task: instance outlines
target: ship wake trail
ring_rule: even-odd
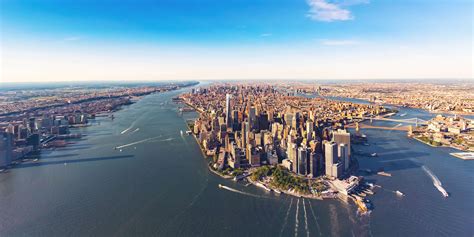
[[[124,134],[131,130],[134,126],[136,121],[134,121],[129,127],[124,130],[120,132],[120,134]]]
[[[310,201],[309,202],[309,206],[315,222],[316,224],[316,226],[319,232],[319,236],[322,236],[322,234],[320,226],[314,211],[312,205]]]
[[[298,231],[299,221],[298,217],[299,211],[299,202],[300,198],[299,200],[298,198],[296,206],[295,221],[294,236],[297,237]]]
[[[423,165],[422,168],[427,175],[432,179],[433,183],[433,184],[437,189],[444,197],[448,197],[448,195],[447,191],[443,188],[442,184],[438,178],[430,169]]]
[[[303,208],[304,212],[305,224],[305,229],[307,236],[307,237],[311,236],[310,235],[308,227],[307,213],[306,208],[305,201],[303,198]]]
[[[130,133],[131,134],[133,134],[139,131],[141,129],[137,128]]]
[[[285,227],[287,224],[288,219],[291,207],[292,207],[293,199],[291,199],[291,201],[288,207],[284,221],[284,222],[280,231],[280,236],[282,236],[283,231]]]
[[[261,196],[256,195],[249,193],[244,192],[236,189],[231,188],[227,186],[221,185],[220,187],[223,189],[225,189],[229,191],[241,194],[248,196],[259,198],[261,198]]]
[[[156,139],[161,137],[161,135],[159,136],[149,138],[134,142],[115,147],[116,149],[120,149],[124,148],[138,144],[153,140],[154,139]]]

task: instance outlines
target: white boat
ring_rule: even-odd
[[[37,162],[38,160],[39,159],[34,159],[33,162]]]
[[[404,195],[401,191],[397,190],[396,191],[395,193],[399,196],[404,196]]]
[[[435,185],[436,187],[442,194],[445,198],[449,197],[449,195],[445,189],[439,185]]]
[[[183,131],[181,129],[180,134],[183,135]]]
[[[219,185],[218,183],[218,187],[221,188],[224,186],[220,184]]]
[[[379,155],[377,153],[373,153],[372,152],[371,157],[377,157]]]
[[[273,189],[274,192],[278,194],[281,194],[281,191],[277,190],[278,189]]]

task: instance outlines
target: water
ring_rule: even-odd
[[[382,167],[394,176],[386,177],[374,175],[365,178],[382,186],[371,199],[375,207],[369,216],[358,216],[355,205],[336,200],[315,201],[299,199],[285,195],[276,195],[252,186],[247,187],[218,177],[207,170],[207,162],[203,158],[193,137],[180,134],[180,130],[187,130],[185,120],[197,115],[191,112],[179,117],[176,106],[169,101],[182,91],[150,95],[114,114],[117,119],[99,118],[100,122],[89,127],[76,129],[87,136],[66,147],[50,151],[43,151],[39,163],[24,163],[0,175],[0,236],[148,236],[152,235],[175,236],[387,236],[415,235],[442,236],[473,236],[474,212],[472,184],[474,169],[474,163],[454,158],[447,154],[453,150],[445,148],[435,149],[414,140],[407,139],[405,133],[396,131],[362,130],[368,135],[371,146],[354,146],[356,151],[360,150],[364,153],[378,152],[379,158],[359,156],[361,167],[375,170]],[[433,184],[433,179],[423,171],[422,166],[427,167],[451,195],[445,200]],[[405,192],[405,198],[396,197],[395,190]],[[405,118],[412,118],[409,109]],[[219,188],[218,184],[225,185],[229,189]]]

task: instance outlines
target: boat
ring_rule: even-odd
[[[377,157],[379,155],[377,153],[373,153],[369,156],[373,157]]]
[[[377,173],[377,174],[383,176],[389,177],[393,176],[389,173],[382,171],[378,172]]]
[[[401,191],[397,190],[396,190],[395,194],[396,192],[397,196],[399,196],[403,197],[404,195]]]
[[[368,211],[367,205],[366,204],[362,199],[362,198],[356,196],[356,198],[354,198],[355,203],[356,203],[359,208],[359,210],[363,213],[367,213]]]
[[[191,135],[192,133],[192,131],[188,130],[186,132],[187,135]]]
[[[181,131],[180,129],[180,134],[183,135],[184,134],[182,129]]]
[[[278,189],[273,189],[274,192],[278,194],[281,194],[281,191],[277,190]]]
[[[37,162],[38,160],[39,159],[34,159],[33,162]]]
[[[407,113],[402,113],[404,114],[400,114],[400,117],[403,117],[407,115]]]
[[[121,152],[122,152],[122,149],[118,150]]]
[[[219,188],[223,188],[223,185],[219,184],[218,185]]]
[[[436,187],[442,194],[445,198],[449,197],[449,195],[445,189],[438,185],[435,185]]]

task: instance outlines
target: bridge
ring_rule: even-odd
[[[410,126],[401,126],[397,125],[393,127],[379,126],[374,126],[361,123],[359,124],[354,123],[346,126],[346,128],[366,129],[378,129],[387,130],[406,131],[406,132],[410,131]]]
[[[403,123],[415,124],[416,128],[419,125],[424,125],[428,123],[428,121],[421,119],[417,118],[401,119],[395,119],[386,117],[382,117],[379,116],[375,117],[364,117],[364,119],[371,120],[387,121]]]

